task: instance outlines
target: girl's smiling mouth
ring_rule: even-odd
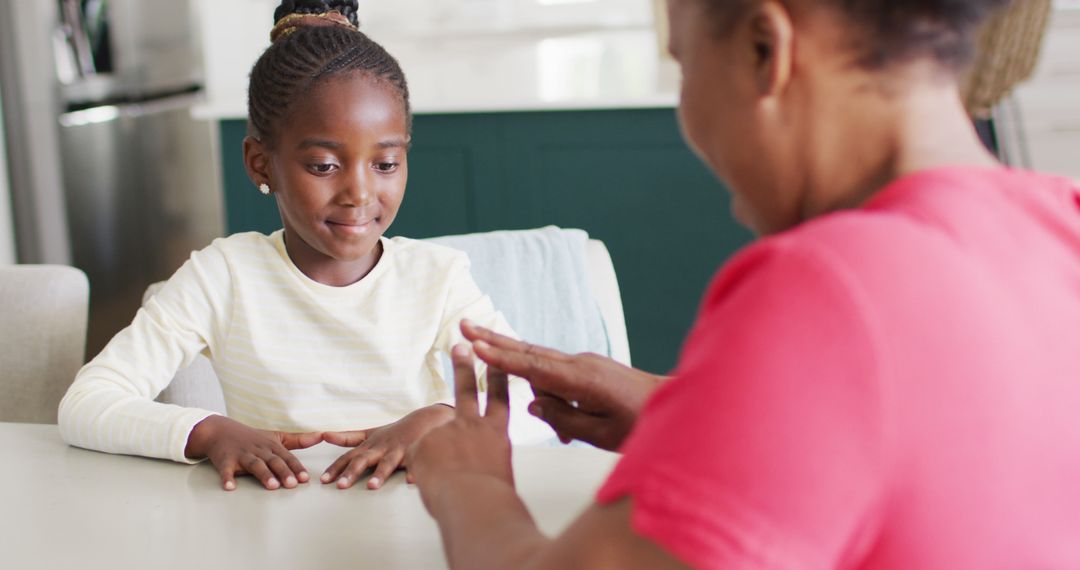
[[[373,217],[334,219],[327,219],[326,224],[334,231],[349,234],[362,234],[366,233],[373,228],[379,217],[373,215]]]

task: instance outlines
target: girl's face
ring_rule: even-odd
[[[366,74],[353,73],[325,80],[309,91],[282,122],[273,151],[269,152],[269,183],[276,197],[291,255],[299,265],[301,260],[315,267],[300,267],[307,273],[341,262],[374,265],[381,253],[377,243],[395,218],[403,198],[407,179],[407,152],[409,141],[405,109],[400,95],[393,87]]]

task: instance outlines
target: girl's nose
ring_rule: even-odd
[[[370,203],[374,200],[375,194],[370,183],[362,176],[356,176],[347,182],[339,194],[339,199],[342,205],[357,207],[361,207]]]

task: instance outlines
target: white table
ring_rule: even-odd
[[[222,492],[219,477],[210,464],[186,466],[165,461],[97,453],[69,447],[60,440],[56,426],[0,423],[0,447],[6,460],[0,470],[0,568],[11,569],[231,569],[421,569],[446,567],[437,528],[424,509],[417,488],[405,484],[402,474],[394,475],[379,492],[359,487],[344,491],[314,482],[291,490],[265,491],[251,478],[241,478],[236,492]],[[541,528],[551,534],[561,531],[587,504],[618,456],[587,448],[517,448],[513,457],[518,488]],[[315,478],[343,451],[339,448],[324,444],[296,453]]]

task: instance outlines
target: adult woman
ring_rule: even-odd
[[[708,294],[670,382],[589,356],[571,357],[513,342],[467,324],[462,327],[480,359],[525,378],[545,394],[533,408],[565,437],[579,437],[625,453],[594,505],[563,535],[550,541],[539,534],[513,492],[503,424],[502,382],[493,382],[487,419],[465,403],[453,422],[433,431],[413,448],[407,463],[442,531],[452,565],[463,567],[584,567],[887,568],[1076,567],[1080,562],[1080,496],[1073,483],[1080,474],[1080,426],[1070,418],[1080,404],[1080,348],[1067,332],[1080,318],[1080,193],[1064,180],[1004,169],[981,147],[960,101],[956,81],[977,23],[1002,0],[671,0],[672,50],[684,70],[681,121],[687,138],[710,167],[733,188],[736,216],[765,236],[721,269]],[[461,400],[469,396],[468,352],[457,350]]]

